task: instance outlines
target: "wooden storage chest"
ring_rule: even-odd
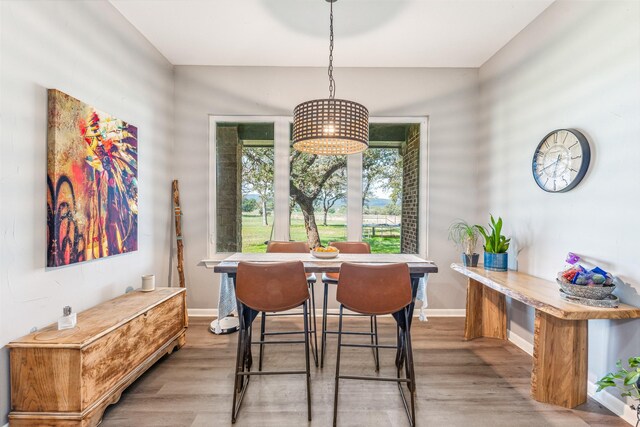
[[[111,300],[78,314],[78,323],[75,329],[58,331],[55,324],[10,343],[11,401],[10,426],[95,426],[99,424],[106,407],[118,401],[123,390],[163,356],[184,345],[187,324],[186,293],[184,288],[158,288],[151,292],[134,291]]]

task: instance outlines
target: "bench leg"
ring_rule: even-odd
[[[557,318],[536,309],[535,317],[534,346],[531,392],[533,398],[539,402],[548,403],[568,408],[572,408],[586,402],[587,396],[588,327],[587,320],[568,320]]]
[[[468,279],[468,283],[466,307],[465,332],[464,336],[466,340],[470,340],[481,337],[485,337],[496,338],[505,340],[507,328],[506,300],[504,295],[472,279]]]

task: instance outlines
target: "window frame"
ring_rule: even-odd
[[[207,232],[207,258],[203,261],[208,268],[232,254],[216,252],[216,203],[216,133],[218,123],[231,122],[256,123],[274,123],[274,197],[273,236],[274,240],[289,240],[289,179],[290,127],[293,120],[292,116],[239,116],[209,115],[209,134],[208,138],[209,158],[207,210],[208,223]],[[370,117],[369,123],[395,123],[420,124],[419,215],[418,227],[419,233],[419,255],[424,258],[428,258],[429,194],[429,133],[429,116],[417,117]],[[347,156],[347,239],[351,241],[360,241],[362,237],[363,210],[362,205],[362,153]]]

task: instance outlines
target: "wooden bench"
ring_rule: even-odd
[[[122,391],[164,355],[184,345],[187,320],[185,288],[158,288],[151,292],[134,291],[94,307],[78,314],[77,328],[58,331],[56,323],[10,343],[11,407],[9,418],[11,426],[98,426],[107,406],[118,401]]]
[[[465,329],[464,333],[465,339],[469,340],[480,337],[507,339],[506,296],[535,308],[534,344],[531,389],[532,397],[538,401],[573,408],[587,401],[588,326],[587,321],[591,319],[627,319],[640,318],[640,308],[622,304],[617,308],[597,308],[571,303],[563,300],[559,294],[559,287],[556,283],[513,271],[503,272],[487,271],[480,267],[465,267],[459,264],[451,264],[452,269],[468,277]]]

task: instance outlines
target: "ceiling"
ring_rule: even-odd
[[[329,4],[324,0],[109,0],[171,63],[178,65],[267,66],[326,66],[328,51]],[[334,62],[336,67],[479,67],[549,6],[552,0],[340,0],[334,6],[335,47]]]

